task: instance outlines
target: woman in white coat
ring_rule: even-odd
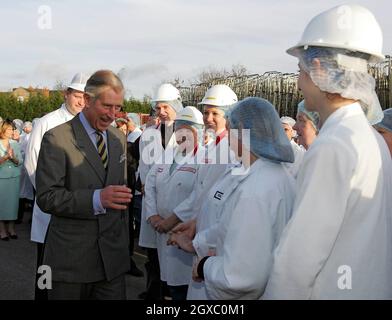
[[[298,83],[305,99],[305,107],[311,111],[317,111],[320,116],[320,130],[318,136],[305,155],[303,164],[297,179],[297,194],[292,218],[284,231],[275,255],[274,265],[264,298],[275,299],[392,299],[392,231],[391,218],[392,170],[389,151],[383,139],[370,125],[378,122],[383,116],[374,88],[375,81],[367,71],[367,62],[382,60],[382,32],[373,15],[366,8],[356,5],[347,5],[333,8],[315,17],[308,25],[299,44],[287,51],[299,59],[300,73]],[[340,28],[339,20],[350,18],[350,28]]]
[[[200,289],[193,282],[188,299],[204,298],[200,291],[204,290],[206,299],[258,299],[263,293],[271,269],[273,251],[278,242],[279,237],[291,214],[294,195],[294,179],[282,166],[282,162],[294,162],[293,150],[281,126],[279,117],[275,109],[268,101],[258,98],[248,98],[235,105],[229,116],[230,146],[242,163],[245,172],[241,175],[228,173],[212,187],[198,221],[198,231],[192,243],[200,259],[194,266],[193,273],[195,281],[202,281]],[[250,132],[247,140],[245,131]]]
[[[192,267],[192,255],[183,251],[179,248],[167,245],[168,233],[181,220],[174,214],[175,208],[188,198],[193,189],[198,169],[197,159],[203,159],[204,151],[202,147],[203,135],[203,116],[195,107],[187,107],[178,113],[175,122],[175,135],[178,146],[174,148],[169,148],[165,150],[163,161],[153,166],[147,175],[145,189],[145,218],[156,231],[157,243],[161,280],[167,283],[173,300],[185,300]]]

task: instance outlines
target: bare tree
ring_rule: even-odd
[[[56,82],[54,86],[53,85],[53,90],[58,91],[63,91],[67,89],[67,86],[63,80],[56,80]]]

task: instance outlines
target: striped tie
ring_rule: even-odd
[[[101,131],[96,131],[97,137],[97,147],[99,155],[101,158],[103,165],[106,171],[108,164],[108,157],[106,145]]]

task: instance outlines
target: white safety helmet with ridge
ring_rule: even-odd
[[[207,90],[202,100],[199,104],[200,105],[209,105],[219,107],[225,107],[230,106],[237,102],[238,102],[238,100],[237,96],[232,89],[228,86],[224,84],[219,84],[211,87]]]
[[[297,57],[297,49],[306,49],[310,46],[337,48],[344,49],[355,52],[367,53],[371,56],[368,62],[378,62],[384,60],[385,56],[382,53],[383,37],[381,28],[373,14],[367,9],[359,5],[350,4],[335,7],[329,10],[323,12],[312,19],[306,27],[298,44],[288,49],[286,52]]]
[[[196,107],[192,106],[188,106],[179,112],[178,112],[175,120],[176,122],[181,121],[183,121],[193,123],[199,125],[204,126],[203,116],[202,114]]]
[[[72,79],[71,83],[66,87],[69,88],[79,91],[84,92],[87,80],[88,80],[88,78],[85,74],[81,73],[77,73]]]
[[[172,101],[177,100],[181,102],[181,98],[179,90],[171,84],[169,83],[163,83],[158,89],[154,98],[151,102],[168,101]]]

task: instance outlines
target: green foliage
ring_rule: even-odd
[[[127,113],[131,112],[136,113],[143,113],[148,114],[150,111],[150,103],[145,99],[142,101],[137,100],[133,98],[128,99],[130,100],[125,100],[124,103],[124,111],[128,112]]]
[[[2,118],[17,119],[21,119],[25,121],[30,121],[34,118],[40,117],[58,108],[63,102],[63,97],[61,92],[51,92],[48,98],[40,93],[29,96],[31,97],[26,101],[22,102],[17,100],[17,98],[10,94],[4,94],[0,95],[0,115]]]
[[[16,100],[18,99],[9,93],[4,93],[0,94],[0,116],[5,119],[7,118],[12,119],[21,119],[25,121],[30,121],[35,118],[40,117],[50,112],[59,108],[64,100],[62,91],[51,91],[48,98],[47,97],[39,93],[33,95],[27,100],[23,102]],[[126,112],[145,113],[149,113],[150,109],[150,104],[146,99],[141,101],[131,98],[124,101],[124,108]]]

